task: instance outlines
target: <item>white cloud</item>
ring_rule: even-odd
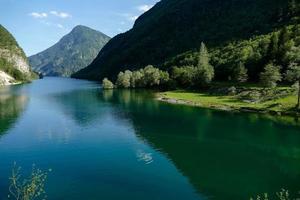
[[[61,24],[57,23],[53,23],[45,20],[40,20],[39,22],[43,24],[48,26],[55,27],[62,29],[65,29],[65,26]]]
[[[56,26],[59,28],[63,29],[65,27],[61,24],[57,24]]]
[[[29,15],[35,18],[46,18],[48,15],[49,14],[42,12],[43,13],[33,12],[31,13],[29,13]]]
[[[141,12],[146,12],[152,8],[154,6],[152,5],[141,5],[136,8]]]
[[[115,13],[118,15],[122,17],[126,18],[126,20],[131,22],[136,20],[138,17],[138,15],[134,15],[129,13]],[[123,21],[120,23],[125,24],[125,22]]]
[[[134,21],[139,17],[137,16],[129,16],[128,19],[130,21]]]
[[[54,11],[50,11],[50,15],[51,14],[58,17],[63,18],[68,18],[72,17],[69,13],[63,12]]]

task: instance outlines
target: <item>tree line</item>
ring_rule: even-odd
[[[228,81],[238,84],[253,81],[258,82],[261,86],[271,88],[275,88],[278,83],[290,83],[299,85],[300,79],[300,26],[295,26],[291,29],[285,27],[278,31],[271,34],[268,44],[263,40],[259,43],[260,48],[265,49],[265,53],[261,55],[259,63],[263,65],[263,69],[258,71],[258,81],[255,81],[250,75],[248,65],[243,57],[236,58],[236,64],[233,64],[232,69],[229,74],[227,81]],[[200,49],[194,59],[193,64],[178,67],[174,66],[164,71],[151,65],[139,70],[133,71],[128,70],[119,73],[114,84],[106,78],[103,81],[103,88],[107,89],[116,88],[178,88],[197,89],[208,88],[211,84],[215,77],[215,68],[212,63],[210,54],[205,44],[202,41]],[[299,88],[298,97],[298,107],[300,107],[300,90]],[[258,61],[253,64],[258,66]]]

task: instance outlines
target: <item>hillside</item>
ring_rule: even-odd
[[[23,50],[20,47],[13,36],[1,25],[0,26],[0,85],[8,85],[23,82],[29,81],[32,77],[32,74],[30,68],[28,64],[28,61]]]
[[[91,63],[101,49],[110,39],[109,37],[102,33],[87,27],[83,26],[76,26],[70,33],[65,36],[57,43],[53,46],[44,51],[33,56],[29,57],[30,64],[35,71],[42,74],[46,76],[69,76],[73,73],[81,69]]]
[[[234,48],[240,46],[240,42],[246,42],[250,41],[254,38],[265,35],[267,37],[271,33],[291,23],[294,16],[299,14],[291,11],[291,2],[297,5],[299,1],[275,0],[163,0],[158,3],[150,10],[137,19],[133,28],[127,32],[114,37],[100,52],[96,59],[86,68],[73,75],[76,78],[92,79],[99,80],[105,77],[115,79],[118,72],[127,69],[135,69],[143,67],[149,64],[156,65],[161,68],[169,69],[172,66],[182,64],[179,59],[189,59],[189,62],[194,62],[193,52],[198,51],[201,42],[205,42],[209,49],[216,58],[222,54],[221,50],[230,44],[230,48],[231,52],[226,52],[229,58],[238,53]],[[217,60],[213,58],[214,66],[216,70],[217,77],[221,79],[225,76],[223,72],[231,65],[231,60]],[[219,77],[220,73],[223,77]]]

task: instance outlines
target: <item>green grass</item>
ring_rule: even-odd
[[[178,90],[176,91],[171,91],[160,93],[159,94],[160,97],[179,101],[179,103],[197,106],[208,108],[225,109],[238,110],[242,108],[246,108],[261,111],[266,111],[285,112],[290,111],[294,109],[297,101],[297,95],[291,95],[283,98],[257,103],[251,103],[245,102],[239,99],[235,96],[213,95],[206,93],[191,92],[189,91]]]

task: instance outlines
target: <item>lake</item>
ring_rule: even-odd
[[[157,102],[149,91],[102,91],[97,83],[63,78],[46,78],[29,84],[0,88],[0,199],[7,199],[10,173],[15,161],[25,174],[29,172],[33,164],[42,170],[53,169],[49,174],[46,187],[48,199],[97,200],[164,200],[179,199],[190,200],[213,199],[222,200],[247,199],[251,196],[266,192],[273,193],[283,188],[296,192],[300,190],[300,126],[274,120],[260,115],[223,112]]]

